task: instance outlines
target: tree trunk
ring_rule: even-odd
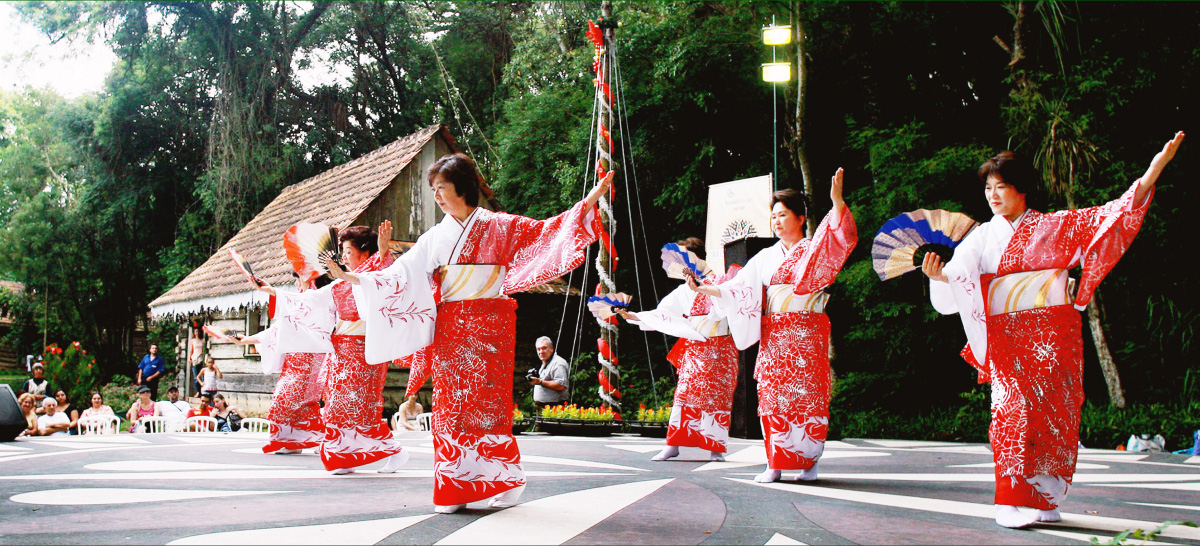
[[[799,2],[792,2],[792,10],[795,29],[795,54],[797,66],[797,91],[793,139],[791,149],[795,162],[801,172],[805,192],[811,199],[814,194],[813,179],[806,151],[803,126],[806,112],[807,85],[808,79],[808,65],[806,61],[807,45],[807,36],[804,29],[800,12]],[[809,237],[813,235],[818,224],[816,215],[810,213],[807,218],[807,229]]]
[[[1086,309],[1089,324],[1100,367],[1107,385],[1111,405],[1118,408],[1125,408],[1125,399],[1118,372],[1107,343],[1103,329],[1102,318],[1103,313],[1098,300],[1099,292],[1097,291],[1093,296]]]

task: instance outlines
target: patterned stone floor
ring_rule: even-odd
[[[428,434],[413,433],[399,437],[413,456],[406,470],[391,475],[374,473],[378,463],[352,475],[335,477],[323,470],[315,454],[263,455],[264,434],[187,434],[26,439],[0,445],[0,544],[913,544],[1088,544],[1093,536],[1102,542],[1127,529],[1152,529],[1165,521],[1200,521],[1200,457],[1083,450],[1072,494],[1063,507],[1064,522],[1011,531],[994,525],[991,454],[984,445],[858,439],[828,443],[818,482],[752,483],[766,459],[761,442],[734,440],[726,463],[708,463],[706,452],[685,448],[680,459],[651,463],[662,441],[632,436],[581,438],[524,435],[519,440],[530,483],[519,507],[496,511],[479,502],[454,515],[432,515],[432,445]],[[1149,544],[1200,544],[1200,529],[1172,526]]]

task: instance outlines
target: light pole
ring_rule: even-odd
[[[762,28],[762,39],[764,44],[772,47],[772,62],[762,64],[762,75],[763,81],[772,83],[773,127],[773,149],[774,167],[772,179],[772,191],[777,190],[778,168],[777,104],[777,83],[791,81],[791,62],[778,62],[776,56],[776,46],[791,44],[792,30],[790,25],[776,25],[772,15],[772,24]]]

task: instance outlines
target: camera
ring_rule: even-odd
[[[539,372],[538,368],[531,368],[527,370],[525,377],[527,381],[531,381],[539,376]]]

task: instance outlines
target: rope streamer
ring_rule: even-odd
[[[608,125],[613,117],[613,93],[608,81],[608,67],[611,63],[611,56],[607,54],[605,31],[589,20],[586,35],[594,46],[594,59],[593,63],[596,111],[596,159],[595,170],[597,178],[602,178],[616,168],[612,160],[613,140]],[[617,329],[615,325],[598,320],[601,328],[601,336],[597,341],[599,349],[598,360],[603,369],[599,372],[599,397],[612,407],[616,418],[620,420],[621,394],[618,389],[620,376],[614,349],[617,338]],[[602,227],[600,235],[603,245],[595,261],[599,283],[596,288],[596,295],[617,291],[612,275],[617,263],[617,254],[612,239],[617,226],[610,201],[615,195],[615,185],[612,185],[608,196],[600,198],[599,204]]]

